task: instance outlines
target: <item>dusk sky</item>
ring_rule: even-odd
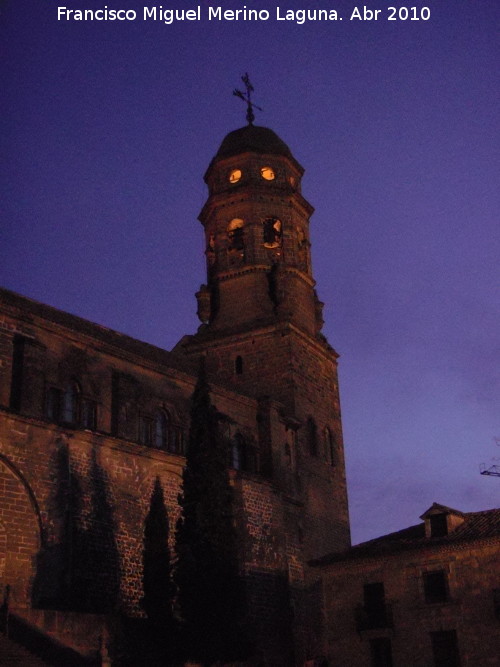
[[[429,20],[388,21],[390,0],[366,1],[368,9],[382,9],[377,21],[350,20],[356,0],[246,0],[247,9],[269,10],[268,21],[208,21],[208,4],[202,0],[200,21],[143,21],[143,3],[133,0],[3,0],[0,14],[1,210],[0,283],[6,288],[167,349],[198,327],[194,294],[205,279],[203,233],[197,217],[208,194],[202,176],[226,133],[245,124],[245,106],[231,93],[247,70],[255,88],[254,100],[264,109],[255,122],[274,129],[305,168],[302,193],[316,209],[311,221],[313,271],[325,310],[325,334],[340,356],[340,384],[353,542],[357,542],[413,524],[434,501],[468,512],[500,506],[500,478],[480,476],[480,464],[500,464],[499,379],[499,122],[499,0],[428,0],[407,5],[430,9]],[[94,10],[106,6],[137,11],[136,21],[57,21],[57,7]],[[287,9],[334,9],[343,21],[276,21],[276,5],[283,16]],[[196,9],[196,0],[175,0],[163,8]],[[243,1],[221,0],[222,9],[242,9]]]

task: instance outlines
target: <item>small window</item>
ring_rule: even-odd
[[[10,403],[11,409],[17,412],[21,409],[24,368],[25,358],[25,338],[16,334],[13,339],[12,370],[11,380]]]
[[[261,176],[266,180],[270,181],[275,179],[275,175],[274,170],[270,167],[266,166],[266,167],[261,168]]]
[[[383,582],[375,582],[364,585],[363,590],[363,604],[361,608],[358,608],[356,613],[357,619],[357,627],[358,631],[371,630],[393,627],[392,607],[386,603],[384,586]]]
[[[62,396],[61,419],[63,423],[74,425],[78,422],[78,417],[79,397],[80,393],[79,388],[76,382],[71,382],[66,388]]]
[[[232,441],[231,450],[231,467],[237,470],[240,470],[251,473],[258,473],[258,459],[255,447],[250,443],[239,433],[237,433]]]
[[[308,417],[306,428],[307,430],[307,439],[309,452],[311,456],[318,456],[318,439],[316,423],[312,417]]]
[[[167,449],[167,419],[165,413],[162,411],[158,411],[155,416],[154,435],[154,446],[158,449]]]
[[[439,514],[430,515],[429,519],[430,521],[431,537],[440,537],[448,535],[447,515],[443,513]]]
[[[243,374],[243,361],[242,356],[238,355],[235,360],[235,373],[239,375]]]
[[[279,246],[281,242],[282,232],[282,222],[277,218],[271,217],[264,220],[263,224],[263,228],[264,246],[269,248],[273,248]]]
[[[324,431],[324,441],[325,455],[325,459],[331,466],[335,465],[336,447],[335,437],[330,428],[326,427]]]
[[[425,601],[428,603],[442,603],[447,601],[449,597],[446,573],[442,570],[437,571],[425,572],[423,575]]]
[[[288,430],[287,439],[284,443],[283,448],[284,458],[286,466],[292,471],[295,471],[296,467],[296,433],[292,430]]]
[[[433,656],[433,663],[434,667],[460,667],[460,660],[458,646],[457,635],[455,630],[449,630],[445,631],[430,632]]]
[[[392,658],[392,650],[391,639],[387,637],[378,637],[370,640],[371,663],[372,667],[392,667],[393,663]]]
[[[96,421],[97,409],[96,404],[94,401],[87,399],[83,399],[81,406],[81,424],[84,429],[95,430],[96,428]]]
[[[58,388],[50,387],[47,392],[46,401],[46,415],[47,419],[53,422],[57,423],[60,421],[61,413],[62,393]]]
[[[153,423],[151,419],[146,417],[141,416],[139,423],[139,440],[140,444],[148,446],[152,446],[152,425]]]
[[[364,606],[367,611],[372,612],[377,612],[385,608],[385,591],[383,582],[377,582],[364,585]]]
[[[169,431],[169,451],[179,454],[184,454],[184,435],[182,429],[179,427],[172,427]]]
[[[231,467],[237,470],[241,470],[243,468],[244,458],[244,448],[245,444],[243,438],[239,432],[234,437],[232,442],[231,453]]]
[[[244,451],[244,471],[251,473],[258,473],[258,460],[257,453],[255,447],[247,443],[246,443]]]
[[[229,174],[229,182],[232,183],[236,183],[240,180],[242,175],[242,171],[239,169],[233,169]]]

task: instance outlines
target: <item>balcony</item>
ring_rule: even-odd
[[[361,605],[356,608],[355,612],[356,628],[358,632],[369,630],[384,629],[393,628],[393,622],[392,605],[388,604],[384,604],[376,607],[368,607]]]

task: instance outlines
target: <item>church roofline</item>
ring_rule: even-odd
[[[131,354],[146,360],[190,375],[195,374],[195,368],[191,369],[188,362],[186,363],[174,353],[137,339],[112,329],[43,303],[4,288],[0,288],[0,306],[21,311],[14,316],[27,320],[27,314],[53,324],[89,337],[111,347],[115,350]]]
[[[101,350],[103,354],[119,358],[123,358],[138,366],[144,365],[157,371],[162,374],[168,373],[189,384],[195,384],[198,373],[198,359],[184,354],[182,350],[182,340],[192,338],[187,334],[175,346],[171,352],[78,316],[56,308],[7,289],[0,287],[0,309],[20,311],[10,315],[33,326],[44,328],[43,321],[46,329],[50,325],[74,332],[99,342],[110,348]],[[209,386],[214,395],[224,396],[255,407],[257,400],[225,384],[210,381]],[[40,322],[31,321],[27,314],[39,319]],[[29,339],[29,334],[23,332],[22,335]],[[279,407],[281,403],[274,401],[275,405]]]

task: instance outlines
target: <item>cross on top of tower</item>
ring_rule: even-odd
[[[254,108],[262,111],[262,109],[251,101],[251,93],[254,89],[249,79],[248,73],[245,73],[241,78],[244,84],[246,89],[246,94],[237,89],[233,89],[233,94],[243,100],[247,105],[247,109],[246,118],[249,125],[252,125],[255,118],[253,111]]]

